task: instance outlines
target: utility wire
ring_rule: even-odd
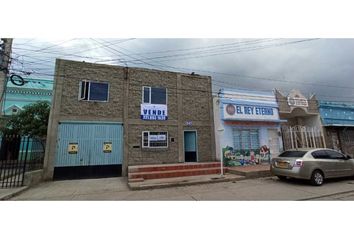
[[[63,74],[55,75],[55,77],[68,78],[75,78],[82,79],[82,75],[78,73],[79,74],[73,74],[71,73],[70,75],[66,74]],[[206,93],[209,92],[212,94],[216,94],[219,92],[217,91],[212,91],[193,89],[184,89],[185,91],[196,92],[202,92]],[[339,101],[337,96],[333,96],[337,100],[330,100],[333,102],[344,102],[353,103],[354,101],[353,97],[352,99],[351,97],[352,101],[341,100]],[[97,78],[91,78],[85,77],[86,81],[87,80],[97,81]],[[266,91],[270,91],[270,92],[274,89],[263,89],[258,88],[259,90]],[[219,85],[221,88],[225,88],[225,86],[217,84],[213,84],[215,85]],[[141,85],[135,85],[135,86],[137,86],[141,87]],[[135,84],[129,84],[132,86],[134,86],[134,85]],[[98,73],[99,71],[100,70],[95,71]],[[314,95],[318,96],[320,95],[316,94]],[[141,89],[137,90],[140,91],[141,91]],[[173,88],[169,87],[172,89],[175,89]],[[286,102],[288,101],[283,101]],[[321,100],[320,98],[319,100]]]
[[[231,73],[226,73],[216,72],[204,70],[197,69],[183,68],[174,67],[166,65],[165,66],[176,69],[187,69],[192,71],[207,72],[215,74],[219,74],[224,75],[241,77],[246,78],[263,80],[276,81],[284,82],[284,80],[276,79],[265,78],[259,77],[242,75]],[[305,84],[309,84],[314,86],[329,87],[343,88],[347,89],[349,87],[336,86],[319,84],[302,82],[286,81],[292,83]],[[156,67],[158,65],[151,64],[144,61],[143,60],[132,57],[130,55],[124,54],[125,56],[129,56],[130,58],[135,59],[140,62],[148,65]],[[112,50],[121,54],[122,54],[122,52],[115,49],[110,49]],[[101,45],[103,45],[102,42]]]
[[[187,48],[177,49],[173,49],[161,51],[143,52],[137,54],[137,55],[141,55],[161,53],[174,52],[181,52],[197,50],[202,49],[207,49],[218,48],[226,46],[228,46],[230,47],[248,43],[261,43],[265,41],[273,41],[278,39],[253,39],[255,40],[244,41],[240,41],[229,43],[214,45],[210,45],[202,47]]]
[[[296,44],[311,41],[320,40],[318,39],[303,39],[305,40],[300,40],[284,42],[282,43],[272,44],[261,46],[250,46],[242,47],[227,49],[209,51],[202,51],[187,53],[180,54],[164,55],[162,56],[146,57],[138,60],[145,60],[143,61],[152,60],[169,61],[193,59],[194,58],[200,58],[214,56],[225,55],[248,51],[262,50],[263,49],[274,47],[278,47],[287,45],[292,44]]]

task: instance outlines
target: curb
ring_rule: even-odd
[[[226,182],[239,181],[247,179],[243,176],[239,177],[231,178],[221,178],[210,180],[191,181],[191,182],[186,181],[176,182],[171,183],[171,182],[162,183],[156,184],[137,186],[128,182],[128,185],[129,189],[134,191],[139,190],[156,189],[163,188],[176,187],[185,186],[189,186],[201,184],[208,184]]]
[[[22,187],[16,191],[13,192],[0,197],[0,201],[3,201],[8,200],[20,194],[30,188],[27,186],[24,187]]]
[[[302,201],[313,200],[322,198],[327,197],[335,196],[341,194],[351,193],[354,192],[354,190],[350,190],[350,191],[339,192],[335,193],[322,195],[313,197],[306,198],[295,200],[298,201]]]

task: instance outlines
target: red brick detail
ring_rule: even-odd
[[[146,179],[153,179],[168,178],[179,177],[192,176],[203,175],[216,174],[220,174],[220,168],[214,168],[216,167],[212,168],[208,168],[188,169],[177,170],[167,171],[158,171],[144,172],[128,173],[128,178],[131,179],[141,178]]]
[[[131,166],[128,167],[128,173],[151,172],[171,171],[178,170],[199,169],[208,168],[213,168],[220,167],[220,163],[218,162],[212,162],[208,163],[189,163],[171,164],[151,165]]]

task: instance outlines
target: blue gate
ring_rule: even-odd
[[[58,132],[57,150],[55,163],[55,167],[93,166],[108,165],[117,165],[122,164],[123,156],[123,126],[119,123],[101,123],[97,122],[93,123],[89,122],[60,122]]]

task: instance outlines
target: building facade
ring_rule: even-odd
[[[223,158],[225,166],[233,166],[263,164],[269,164],[271,157],[276,156],[282,151],[282,144],[280,122],[277,103],[273,92],[234,89],[236,90],[221,90],[218,97],[214,97],[214,113],[216,144],[217,159]]]
[[[326,141],[327,146],[336,150],[339,150],[346,154],[351,155],[349,156],[354,157],[354,106],[347,103],[322,101],[319,101],[319,109],[324,130],[325,134],[324,134]]]
[[[279,115],[281,120],[285,120],[282,124],[282,131],[284,150],[300,148],[311,148],[326,147],[318,107],[318,103],[314,94],[310,98],[306,98],[299,90],[292,90],[288,95],[282,94],[279,90],[275,89],[275,94],[279,107]]]
[[[45,178],[49,179],[56,175],[66,174],[72,170],[80,169],[85,171],[94,168],[96,172],[103,170],[121,171],[126,176],[128,166],[135,165],[192,162],[206,162],[215,160],[214,128],[212,108],[211,77],[139,68],[132,68],[63,60],[56,61],[54,94],[48,129],[47,146],[45,160]]]
[[[53,80],[27,78],[24,79],[24,84],[20,86],[15,84],[8,80],[6,86],[6,91],[4,97],[3,110],[3,114],[8,116],[11,115],[16,114],[23,109],[24,106],[29,105],[38,101],[46,101],[51,102],[52,98],[53,86]]]

